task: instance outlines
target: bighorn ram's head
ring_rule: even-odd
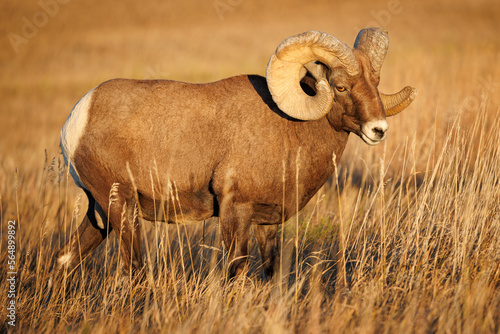
[[[406,87],[396,94],[390,95],[380,94],[377,88],[380,80],[380,72],[388,47],[389,39],[386,31],[379,28],[368,28],[360,31],[355,41],[354,50],[331,35],[322,32],[312,31],[293,36],[285,40],[280,44],[268,63],[266,76],[269,89],[278,107],[289,116],[301,120],[316,120],[328,114],[333,126],[359,135],[367,144],[375,145],[384,139],[388,126],[385,118],[401,112],[414,100],[417,91],[413,88]],[[307,94],[302,85],[305,75],[313,80],[312,89]]]

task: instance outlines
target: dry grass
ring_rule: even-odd
[[[389,12],[391,1],[332,4],[326,1],[292,2],[236,1],[183,1],[181,5],[163,1],[106,3],[93,0],[60,5],[57,13],[15,52],[6,37],[0,41],[0,95],[3,102],[0,111],[0,291],[7,291],[7,221],[17,220],[16,241],[17,249],[16,326],[0,329],[25,333],[64,331],[107,333],[112,332],[393,332],[500,333],[500,183],[500,55],[500,5],[491,1],[398,1],[399,7]],[[409,83],[419,89],[419,96],[408,111],[389,120],[391,130],[385,143],[373,149],[352,136],[335,176],[299,215],[297,237],[295,217],[283,227],[283,276],[277,282],[265,283],[259,279],[259,255],[253,242],[249,275],[230,283],[225,282],[216,221],[182,227],[144,224],[148,268],[145,282],[134,287],[120,281],[117,238],[111,237],[76,272],[65,297],[52,300],[44,311],[42,307],[52,256],[80,222],[87,206],[83,194],[74,186],[63,165],[58,146],[59,131],[74,103],[98,82],[115,77],[165,77],[187,81],[207,81],[241,73],[263,73],[269,55],[284,37],[310,29],[324,30],[350,43],[355,37],[356,29],[376,20],[390,31],[392,44],[382,72],[381,90],[389,93]],[[37,1],[17,2],[9,0],[0,4],[2,34],[22,34],[23,16],[31,20],[42,9]],[[0,321],[6,319],[7,292],[0,293]],[[229,10],[218,14],[213,5],[224,3]],[[299,240],[298,250],[293,247],[296,236]]]

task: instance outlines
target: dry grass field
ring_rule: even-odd
[[[202,0],[166,1],[29,0],[23,1],[5,0],[0,3],[0,280],[0,332],[39,333],[70,332],[83,333],[173,332],[226,333],[500,333],[500,51],[500,2],[493,0],[424,0],[326,1]],[[242,73],[264,74],[269,56],[285,37],[308,30],[324,30],[351,45],[359,29],[375,25],[387,28],[392,42],[382,72],[380,90],[389,94],[408,84],[419,89],[418,97],[405,112],[388,120],[390,128],[386,141],[377,147],[369,147],[353,134],[336,173],[301,213],[282,226],[282,265],[280,278],[270,283],[260,279],[259,254],[253,241],[248,275],[227,283],[223,273],[224,257],[220,246],[216,219],[192,225],[143,224],[145,255],[148,269],[144,283],[133,285],[122,283],[117,239],[113,234],[76,272],[64,295],[42,307],[54,254],[79,224],[86,209],[86,198],[69,177],[59,149],[59,132],[74,104],[91,88],[109,78],[165,78],[194,82],[207,82]],[[9,235],[15,236],[15,251],[9,253]],[[15,253],[14,268],[9,267],[10,254]]]

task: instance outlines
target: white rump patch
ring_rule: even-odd
[[[69,167],[69,171],[76,185],[82,188],[85,188],[81,181],[73,162],[74,153],[78,146],[81,137],[88,121],[88,111],[90,107],[94,90],[94,88],[85,95],[74,107],[66,121],[61,131],[61,148],[65,163]]]

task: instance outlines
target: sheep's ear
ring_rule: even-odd
[[[318,61],[313,61],[315,62],[310,62],[304,65],[304,67],[307,71],[308,75],[309,74],[317,81],[321,79],[326,79],[327,75],[328,68],[322,63]]]
[[[380,93],[381,100],[384,107],[386,117],[394,116],[402,111],[410,105],[412,101],[416,98],[417,91],[414,87],[407,86],[397,93],[388,95]]]
[[[316,95],[317,91],[316,87],[316,83],[321,79],[326,80],[328,68],[320,62],[316,61],[314,62],[310,62],[304,65],[303,69],[301,71],[300,77],[302,78],[300,82],[302,89],[307,95],[312,96]]]

